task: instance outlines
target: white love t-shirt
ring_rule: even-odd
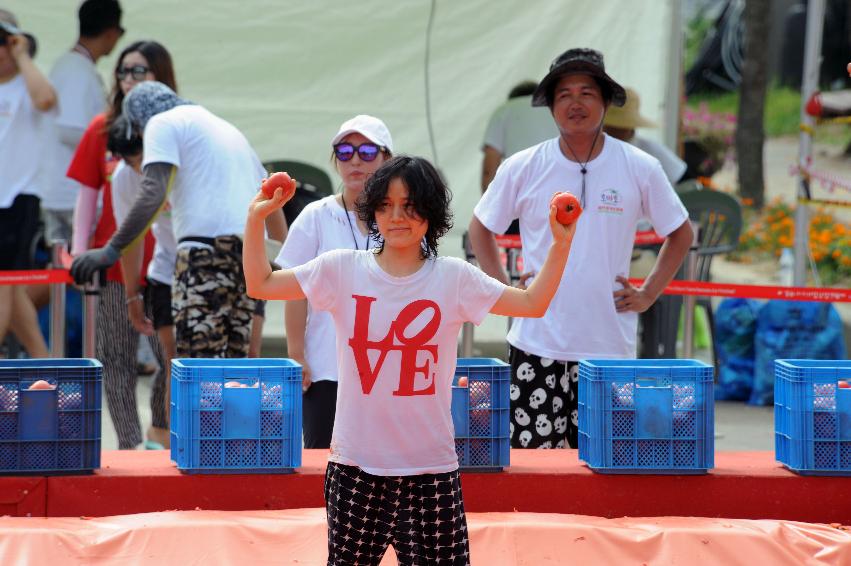
[[[379,266],[372,251],[336,250],[325,254],[293,270],[312,307],[330,312],[335,323],[339,377],[335,423],[332,437],[330,461],[355,466],[372,475],[394,476],[449,472],[458,468],[451,414],[451,385],[456,367],[458,338],[462,324],[467,321],[479,324],[502,294],[505,286],[464,261],[456,258],[440,257],[426,261],[416,273],[405,277],[392,277]]]
[[[638,219],[647,217],[660,235],[668,235],[687,220],[687,212],[669,182],[658,160],[633,146],[606,135],[602,152],[586,165],[584,212],[579,218],[567,265],[556,295],[542,318],[519,318],[513,321],[507,340],[515,347],[537,356],[567,361],[595,358],[632,358],[636,356],[637,312],[617,313],[612,292],[621,288],[615,276],[628,276]],[[504,233],[514,218],[519,218],[525,271],[537,273],[543,264],[552,239],[548,218],[550,200],[555,192],[568,191],[581,198],[582,176],[580,164],[567,159],[560,150],[558,137],[514,154],[502,164],[474,210],[474,214],[488,230],[498,234]]]

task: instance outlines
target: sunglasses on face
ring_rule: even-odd
[[[147,73],[151,70],[147,67],[142,65],[136,65],[129,67],[121,67],[116,70],[116,77],[120,80],[124,80],[129,74],[135,81],[141,81],[145,80]]]
[[[364,143],[359,146],[354,146],[353,144],[344,142],[345,143],[339,143],[333,146],[335,155],[338,160],[344,162],[351,160],[356,152],[362,161],[367,162],[374,161],[382,149],[379,145],[369,142]]]

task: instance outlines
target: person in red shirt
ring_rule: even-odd
[[[124,96],[139,82],[157,80],[177,89],[171,56],[162,44],[152,41],[138,41],[125,48],[118,58],[109,109],[92,120],[82,138],[66,174],[82,184],[75,210],[72,255],[76,256],[91,248],[97,248],[106,244],[116,229],[112,205],[110,174],[119,161],[107,153],[107,128],[120,113]],[[132,325],[127,313],[127,306],[137,301],[139,287],[132,289],[125,286],[120,264],[116,264],[108,270],[98,305],[96,333],[96,356],[104,365],[104,384],[108,408],[118,436],[120,449],[133,449],[142,442],[141,426],[136,403],[137,358],[139,330]],[[166,366],[161,345],[156,335],[150,335],[149,340],[161,369],[156,374],[151,400],[152,426],[148,431],[146,447],[159,449],[168,445],[168,429],[166,388]],[[144,240],[144,263],[141,274],[145,273],[153,250],[154,240],[149,231]],[[102,200],[101,212],[95,224],[98,197]],[[143,276],[139,278],[139,286],[146,284]]]

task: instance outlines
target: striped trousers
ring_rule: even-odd
[[[132,449],[142,442],[142,432],[137,406],[136,388],[138,371],[137,358],[139,335],[130,322],[126,310],[124,284],[110,281],[102,288],[98,304],[96,326],[96,356],[103,365],[103,381],[108,410],[118,437],[119,449]],[[160,367],[155,376],[151,401],[152,423],[155,427],[168,428],[166,414],[164,354],[155,334],[147,338]]]

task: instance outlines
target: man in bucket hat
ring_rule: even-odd
[[[532,97],[532,106],[548,106],[560,136],[514,154],[503,163],[475,209],[468,231],[481,269],[505,283],[508,279],[499,261],[495,235],[503,233],[513,218],[519,218],[525,266],[533,275],[543,263],[548,245],[548,203],[555,192],[568,191],[576,195],[583,207],[562,284],[545,315],[539,319],[515,320],[508,335],[512,369],[511,400],[511,443],[513,447],[544,448],[576,447],[578,434],[577,404],[578,360],[593,358],[635,358],[638,315],[655,301],[677,271],[694,237],[685,210],[657,160],[634,147],[602,132],[604,115],[610,106],[621,107],[626,101],[625,89],[606,73],[602,54],[592,49],[570,49],[557,57]],[[658,233],[668,236],[653,269],[641,287],[635,287],[627,280],[637,221],[644,216],[650,219]]]

